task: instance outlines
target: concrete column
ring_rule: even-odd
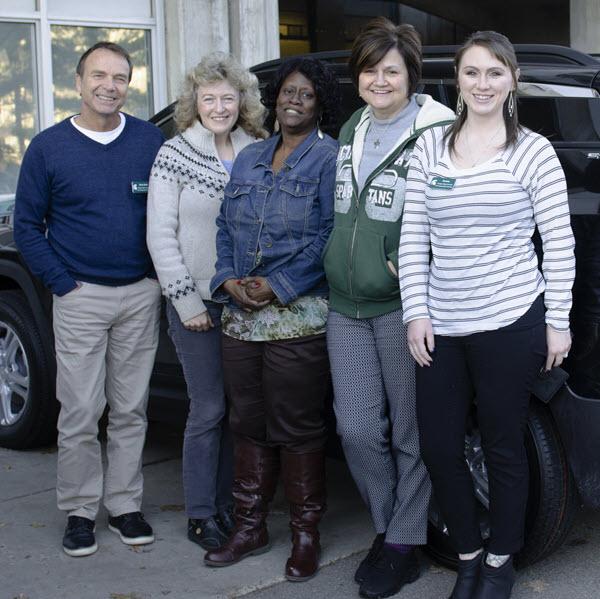
[[[181,83],[186,72],[197,63],[202,56],[212,51],[218,50],[230,52],[230,34],[228,8],[226,0],[164,0],[165,26],[165,38],[167,65],[168,95],[169,101],[173,101],[179,93]]]
[[[588,53],[600,53],[600,2],[597,0],[570,0],[570,24],[571,46],[575,49]]]
[[[280,57],[279,42],[279,10],[277,0],[229,0],[229,17],[231,52],[247,67]]]

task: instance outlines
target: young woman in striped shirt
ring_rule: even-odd
[[[530,385],[541,368],[558,367],[570,349],[569,316],[574,269],[573,244],[564,174],[551,144],[543,137],[518,125],[515,96],[519,72],[513,47],[505,36],[494,32],[477,32],[459,49],[455,61],[458,88],[457,119],[453,125],[428,129],[416,143],[408,176],[399,257],[400,286],[410,351],[417,362],[417,404],[422,454],[432,479],[435,496],[460,559],[458,578],[450,599],[504,599],[510,597],[514,576],[512,557],[522,546],[528,486],[528,471],[523,432],[527,416]],[[491,535],[484,558],[479,526],[477,503],[464,454],[464,441],[472,398],[476,398],[477,416],[489,478]],[[536,226],[543,242],[542,273],[531,239]]]

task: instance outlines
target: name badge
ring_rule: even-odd
[[[429,185],[431,187],[450,190],[454,188],[456,180],[455,178],[441,177],[434,177]]]
[[[132,181],[131,184],[131,189],[132,193],[137,194],[144,194],[148,193],[149,183],[146,181]]]

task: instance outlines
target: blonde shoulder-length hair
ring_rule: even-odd
[[[236,125],[241,127],[251,136],[264,139],[269,135],[263,126],[267,111],[261,102],[257,78],[240,64],[233,56],[222,52],[213,52],[203,57],[197,65],[186,74],[182,89],[175,108],[174,117],[178,131],[183,131],[194,124],[198,118],[197,101],[198,87],[221,81],[226,81],[240,93],[239,116]]]

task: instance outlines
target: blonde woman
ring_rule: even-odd
[[[183,446],[183,479],[189,539],[207,550],[219,548],[227,537],[233,524],[231,513],[232,447],[226,424],[226,408],[221,365],[221,306],[211,301],[209,282],[215,272],[217,217],[235,157],[245,147],[257,139],[267,136],[263,126],[265,110],[260,101],[257,79],[230,56],[222,53],[211,53],[187,74],[175,111],[175,120],[179,133],[163,145],[157,156],[151,173],[148,200],[148,220],[147,241],[167,305],[169,332],[182,365],[190,401]]]

